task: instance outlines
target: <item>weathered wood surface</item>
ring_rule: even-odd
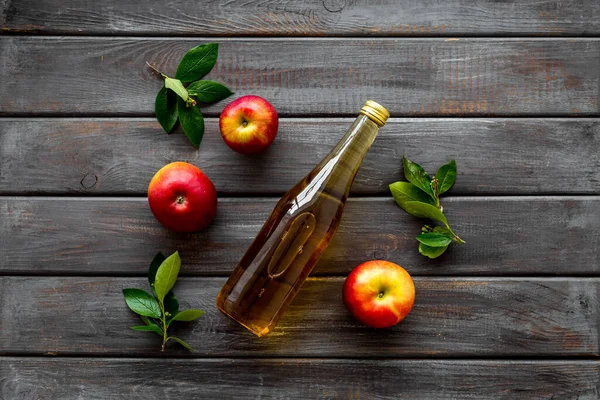
[[[600,8],[595,0],[555,0],[531,1],[523,0],[466,2],[458,0],[438,0],[425,2],[418,0],[400,1],[396,0],[370,1],[325,0],[293,1],[272,0],[239,2],[226,0],[166,2],[160,0],[123,2],[118,0],[108,0],[99,4],[91,0],[13,0],[2,3],[0,25],[2,31],[11,33],[145,35],[215,35],[220,36],[243,35],[284,35],[288,36],[329,35],[402,36],[477,35],[588,35],[600,33]]]
[[[237,96],[251,93],[268,98],[282,115],[356,115],[366,98],[374,98],[388,108],[394,116],[419,115],[521,115],[598,115],[600,111],[600,39],[519,39],[443,38],[398,40],[390,39],[224,39],[220,41],[219,61],[209,76],[225,83],[235,91]],[[168,74],[173,72],[182,55],[194,45],[212,40],[206,38],[180,39],[154,39],[79,37],[36,37],[2,36],[0,40],[0,76],[5,77],[0,88],[0,115],[94,115],[147,116],[152,115],[156,93],[162,84],[161,79],[144,64],[149,61]],[[223,107],[222,103],[204,108],[207,115],[216,116]]]
[[[594,0],[378,1],[351,0],[162,2],[67,0],[0,0],[0,57],[0,399],[8,398],[333,398],[563,398],[596,399],[600,396],[600,230],[600,118],[600,96],[600,4]],[[278,197],[315,165],[339,138],[368,97],[383,103],[397,117],[389,121],[370,151],[353,188],[353,196],[383,196],[350,198],[338,235],[272,335],[258,339],[215,310],[216,294],[260,227]],[[192,45],[218,40],[220,57],[210,76],[237,91],[231,99],[202,109],[207,118],[207,135],[198,153],[180,132],[167,137],[152,117],[154,98],[161,82],[145,65],[146,60],[172,74],[181,57]],[[452,157],[459,161],[459,181],[443,204],[451,224],[468,243],[431,262],[417,254],[415,238],[421,221],[405,214],[389,197],[386,185],[403,177],[399,159],[403,153],[432,170]],[[208,312],[197,323],[180,325],[175,332],[199,350],[193,354],[174,346],[161,355],[158,336],[127,329],[140,321],[124,304],[121,288],[147,287],[146,266],[156,251],[181,251],[184,264],[176,291],[185,306],[201,308]],[[169,233],[155,221],[143,197],[151,176],[165,164],[176,159],[195,163],[213,179],[220,193],[219,216],[207,230],[194,235]],[[341,298],[342,277],[360,262],[376,258],[399,262],[415,276],[418,301],[405,323],[379,332],[362,325],[347,313]],[[229,100],[252,93],[271,100],[283,118],[278,139],[268,153],[252,159],[235,154],[222,143],[215,118]],[[564,36],[541,39],[517,36]],[[82,36],[19,36],[25,34]],[[494,118],[432,118],[447,116]]]
[[[405,266],[413,275],[600,275],[600,233],[596,227],[600,218],[600,196],[588,197],[532,197],[450,198],[444,201],[445,212],[454,229],[468,244],[461,246],[453,246],[440,259],[430,260],[419,255],[415,238],[425,221],[410,216],[400,209],[391,198],[372,198],[350,199],[337,234],[314,271],[315,275],[346,274],[360,263],[375,258],[391,260]],[[179,234],[168,231],[155,220],[144,198],[127,199],[47,198],[0,198],[0,274],[144,275],[149,262],[157,251],[172,252],[179,249],[185,264],[184,275],[219,275],[228,276],[252,241],[275,204],[276,199],[255,198],[221,199],[216,219],[210,227],[196,234]]]
[[[214,359],[204,360],[158,359],[14,358],[0,358],[0,375],[3,379],[0,389],[0,397],[8,399],[67,398],[83,398],[89,400],[153,398],[170,399],[224,398],[229,399],[373,399],[396,399],[400,398],[421,399],[525,399],[571,398],[594,400],[600,396],[600,364],[596,361],[406,360],[246,359]]]
[[[199,166],[214,182],[220,194],[282,194],[298,181],[327,154],[351,124],[352,118],[281,119],[278,137],[268,152],[258,157],[245,157],[231,151],[222,140],[216,119],[207,119],[206,132],[199,154],[179,129],[173,135],[166,135],[154,119],[49,119],[0,119],[0,194],[80,194],[143,195],[153,174],[168,162],[184,160]],[[355,195],[389,194],[388,184],[404,178],[401,166],[402,153],[420,163],[432,173],[450,159],[457,159],[459,176],[451,194],[600,194],[600,120],[593,118],[557,119],[501,118],[497,119],[413,118],[390,120],[382,130],[363,163],[352,190]]]
[[[219,312],[213,304],[225,278],[180,278],[175,291],[182,305],[205,310],[206,314],[193,324],[181,324],[174,332],[196,348],[195,354],[173,347],[168,354],[193,357],[268,356],[356,357],[533,356],[599,356],[598,326],[600,319],[600,278],[415,278],[417,300],[412,312],[402,324],[386,330],[368,328],[356,321],[346,310],[341,297],[343,278],[312,278],[307,281],[278,325],[267,338],[258,338]],[[0,277],[0,302],[4,305],[0,317],[0,355],[27,354],[153,356],[159,355],[160,339],[156,334],[131,330],[127,327],[140,323],[139,318],[125,306],[121,289],[128,287],[147,287],[147,278],[25,277]]]

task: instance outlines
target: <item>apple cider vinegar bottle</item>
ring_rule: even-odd
[[[351,127],[331,152],[303,179],[288,191],[279,201],[249,248],[218,295],[217,306],[221,311],[260,337],[271,331],[315,265],[336,232],[351,186],[362,161],[379,131],[389,117],[388,111],[376,102],[368,100]]]

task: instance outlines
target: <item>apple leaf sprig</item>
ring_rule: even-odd
[[[153,332],[162,337],[162,346],[160,350],[164,352],[166,343],[170,340],[176,341],[188,350],[193,351],[191,346],[177,337],[168,335],[167,331],[173,321],[189,322],[197,319],[204,314],[204,310],[192,309],[180,311],[178,301],[172,289],[176,282],[181,264],[180,256],[177,251],[167,258],[159,252],[152,261],[148,270],[148,278],[153,295],[141,289],[131,288],[123,289],[125,300],[129,308],[140,316],[145,325],[131,327],[132,330]]]
[[[409,160],[403,156],[404,173],[408,182],[399,181],[389,185],[391,193],[400,207],[408,213],[419,218],[427,218],[441,223],[443,225],[433,227],[429,225],[424,225],[421,234],[416,237],[419,244],[419,253],[432,259],[438,257],[444,253],[452,242],[459,244],[466,243],[458,235],[453,232],[443,212],[443,208],[440,203],[440,195],[446,192],[454,185],[457,175],[457,169],[455,160],[451,160],[448,164],[442,165],[433,177],[427,174],[423,168],[418,164]]]
[[[193,145],[198,149],[204,133],[204,119],[202,113],[196,105],[199,103],[206,104],[214,103],[222,100],[234,93],[222,83],[210,80],[200,80],[211,71],[216,62],[218,54],[218,43],[212,43],[196,46],[187,52],[179,64],[174,79],[168,76],[147,62],[147,65],[164,79],[164,87],[158,92],[155,102],[155,114],[158,121],[167,133],[171,132],[179,119],[184,132]]]

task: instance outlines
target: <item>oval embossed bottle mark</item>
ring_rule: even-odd
[[[303,247],[306,242],[313,232],[316,225],[316,219],[314,215],[308,211],[299,215],[290,221],[283,235],[279,244],[275,250],[272,256],[267,269],[270,277],[278,277],[284,273],[298,255],[302,253]]]

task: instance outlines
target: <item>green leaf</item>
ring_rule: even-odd
[[[186,53],[179,65],[176,72],[176,78],[184,82],[190,82],[198,80],[205,76],[213,67],[216,62],[218,51],[218,43],[209,43],[211,44],[200,45],[193,48]]]
[[[171,132],[177,121],[177,98],[173,92],[168,90],[165,86],[158,93],[155,102],[155,114],[158,121],[167,133]]]
[[[177,251],[170,256],[166,258],[157,271],[154,285],[154,289],[158,299],[162,304],[166,295],[173,287],[175,285],[181,264],[181,260]]]
[[[136,331],[145,331],[154,332],[161,336],[163,335],[163,333],[159,326],[155,325],[146,325],[142,326],[133,326],[130,328]]]
[[[171,90],[177,94],[182,100],[187,101],[189,97],[187,89],[185,88],[180,80],[167,77],[165,79],[165,86],[166,88]]]
[[[178,321],[185,321],[187,322],[195,320],[202,316],[204,313],[204,311],[196,309],[189,309],[178,313],[173,319],[173,320]]]
[[[435,195],[432,188],[431,183],[432,179],[419,164],[413,162],[409,160],[403,156],[403,160],[404,172],[406,179],[418,188],[428,194],[431,198],[435,200]]]
[[[415,201],[410,201],[400,205],[408,213],[414,216],[421,218],[428,218],[439,221],[448,226],[448,221],[441,211],[436,207],[431,205]]]
[[[183,346],[190,351],[194,351],[194,349],[188,344],[182,340],[176,337],[170,337],[167,339],[172,339],[174,340]]]
[[[436,258],[440,256],[447,250],[448,246],[436,247],[434,247],[428,246],[422,243],[419,243],[419,253],[432,259]]]
[[[178,104],[178,114],[180,122],[185,134],[194,146],[198,148],[201,142],[204,132],[204,119],[200,111],[197,107],[193,106],[188,107],[182,99],[179,99]]]
[[[231,90],[221,83],[209,80],[193,81],[187,88],[190,95],[196,96],[197,101],[204,103],[213,103],[224,99],[234,93]]]
[[[139,315],[156,318],[160,318],[161,314],[160,307],[156,300],[153,296],[141,289],[123,289],[123,293],[127,304],[130,309]]]
[[[153,259],[149,267],[148,272],[148,277],[149,283],[152,287],[153,286],[158,269],[163,262],[164,262],[166,258],[162,252],[158,252]]]
[[[451,160],[448,164],[443,165],[437,170],[436,177],[438,181],[438,194],[441,194],[447,191],[452,187],[456,180],[457,174],[457,169],[455,160]]]
[[[423,233],[415,238],[421,243],[431,247],[444,247],[448,245],[452,242],[452,237],[442,233],[434,232],[429,232],[427,233]]]
[[[458,244],[465,244],[466,242],[453,232],[449,227],[450,226],[436,226],[433,230],[434,232],[443,233],[447,235],[448,237],[452,238],[452,240]]]
[[[406,202],[411,201],[416,201],[430,204],[434,205],[434,201],[424,192],[412,184],[408,182],[399,181],[389,185],[390,190],[396,202],[400,205]]]
[[[173,319],[172,318],[179,313],[179,304],[177,299],[172,290],[165,296],[164,301],[164,308],[166,313],[167,311],[170,315],[167,320]]]
[[[443,233],[452,238],[454,237],[454,234],[448,227],[444,226],[435,226],[433,230],[433,232]]]
[[[144,316],[140,316],[140,317],[145,324],[148,325],[152,325],[159,326],[156,322],[155,320],[151,320],[147,317]],[[160,330],[160,327],[159,328]]]

